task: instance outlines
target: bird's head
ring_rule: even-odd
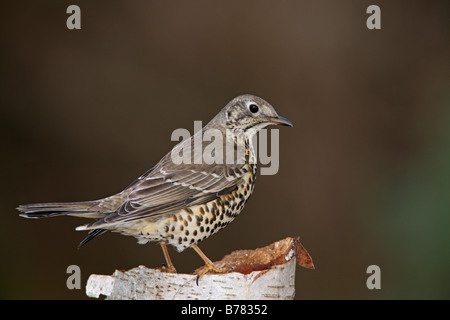
[[[228,103],[226,107],[223,110],[226,121],[226,126],[228,129],[242,131],[247,135],[251,136],[256,133],[261,129],[272,124],[278,125],[293,126],[291,122],[287,119],[278,115],[274,108],[266,101],[254,95],[246,94],[237,97]]]

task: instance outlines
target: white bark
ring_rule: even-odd
[[[149,269],[144,266],[140,266],[127,271],[115,271],[112,276],[98,275],[91,275],[86,286],[86,294],[90,297],[98,298],[101,294],[112,300],[119,299],[123,300],[150,299],[203,299],[237,300],[254,299],[293,299],[295,294],[295,271],[297,263],[308,268],[314,268],[311,258],[297,239],[293,238],[287,238],[266,247],[254,250],[239,250],[228,255],[215,264],[230,267],[232,272],[217,274],[212,273],[204,275],[196,284],[197,274],[178,274],[166,273],[156,269]]]

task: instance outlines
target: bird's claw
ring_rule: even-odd
[[[172,266],[171,267],[167,267],[165,263],[163,263],[160,268],[158,268],[159,271],[167,273],[177,273],[176,269]]]
[[[197,274],[196,281],[197,287],[198,285],[198,281],[206,274],[210,272],[219,273],[227,273],[231,271],[233,269],[230,267],[216,267],[215,265],[211,264],[206,264],[206,265],[200,268]]]

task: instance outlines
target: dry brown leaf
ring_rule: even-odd
[[[291,260],[292,258],[296,258],[297,264],[308,269],[314,269],[314,265],[310,256],[307,251],[300,242],[298,237],[295,238],[289,237],[271,244],[265,247],[252,250],[240,250],[234,251],[224,257],[219,261],[213,263],[216,265],[230,268],[230,272],[238,272],[244,274],[248,274],[254,271],[266,270],[271,268],[272,266],[284,264]]]

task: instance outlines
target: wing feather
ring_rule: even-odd
[[[116,211],[109,214],[105,217],[87,226],[87,229],[106,229],[110,226],[132,220],[149,218],[176,212],[189,206],[206,203],[215,199],[235,189],[248,170],[247,164],[226,165],[184,164],[176,165],[172,161],[169,153],[153,168],[137,179],[122,192],[128,192],[128,197],[125,201]]]

